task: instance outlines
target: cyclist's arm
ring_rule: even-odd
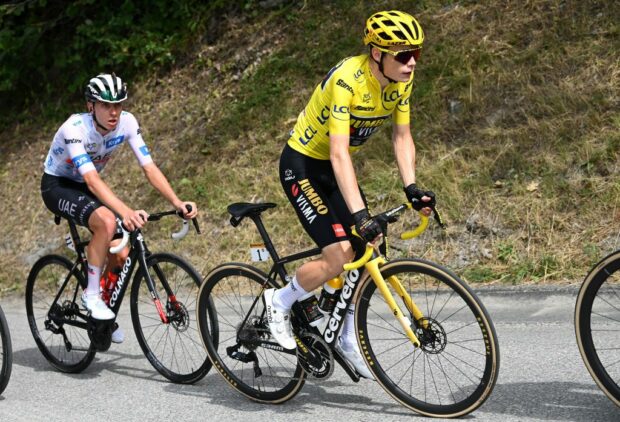
[[[185,202],[180,200],[175,193],[166,177],[156,165],[154,162],[150,162],[142,167],[145,175],[150,184],[167,200],[179,211],[183,212],[184,216],[188,218],[192,218],[196,216],[197,212],[197,207],[195,203],[191,202]],[[187,213],[186,205],[192,205],[192,211]]]
[[[141,210],[135,211],[129,207],[115,195],[105,182],[100,177],[99,173],[94,169],[82,175],[90,191],[105,205],[121,217],[126,227],[130,230],[142,227],[148,216],[147,213]]]
[[[392,136],[395,155],[401,178],[405,187],[416,182],[415,173],[415,145],[410,130],[409,124],[395,124],[393,130],[393,136]],[[427,216],[431,214],[431,209],[426,207],[421,210]],[[429,201],[431,198],[423,196],[421,201]]]
[[[349,152],[349,135],[330,135],[330,159],[334,172],[338,186],[350,212],[354,213],[366,207],[360,193],[355,172]]]
[[[410,130],[410,124],[394,124],[392,138],[394,151],[400,175],[404,186],[407,186],[416,181],[415,174],[415,145]]]

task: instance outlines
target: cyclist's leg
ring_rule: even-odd
[[[296,275],[298,284],[305,292],[309,292],[319,287],[327,280],[336,276],[342,272],[342,265],[347,262],[353,257],[352,250],[349,240],[350,229],[343,225],[338,216],[344,213],[341,209],[343,205],[346,211],[346,205],[339,192],[333,171],[329,160],[319,160],[304,156],[286,145],[280,160],[280,175],[281,183],[288,198],[295,210],[299,220],[306,231],[323,252],[319,258],[302,265]]]
[[[99,292],[101,270],[105,262],[106,252],[115,230],[115,215],[101,203],[88,189],[86,184],[77,182],[64,178],[44,174],[41,183],[41,191],[44,202],[47,208],[54,213],[88,228],[94,233],[87,247],[88,263],[88,286],[85,292],[90,294],[83,296],[85,306],[90,310],[95,319],[113,319],[114,315],[100,299]]]

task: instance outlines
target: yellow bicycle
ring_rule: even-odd
[[[499,365],[499,351],[496,333],[488,313],[473,291],[452,272],[434,263],[420,259],[401,259],[390,261],[376,248],[369,245],[362,259],[345,266],[344,285],[334,309],[321,330],[310,325],[298,304],[293,307],[291,321],[298,345],[297,350],[285,350],[271,337],[261,296],[266,288],[279,287],[288,280],[285,264],[319,254],[318,248],[280,258],[261,220],[261,213],[276,205],[271,203],[254,204],[236,203],[227,207],[234,227],[247,217],[253,220],[274,263],[268,275],[256,267],[240,263],[229,263],[218,266],[207,275],[198,294],[197,318],[203,342],[214,366],[231,386],[252,400],[265,403],[281,403],[292,398],[299,392],[308,376],[324,379],[332,374],[336,361],[355,382],[361,377],[340,354],[335,346],[348,306],[355,301],[355,323],[359,346],[375,379],[394,399],[409,408],[426,416],[443,417],[458,417],[473,411],[489,397],[497,380]],[[410,206],[404,204],[376,216],[386,227]],[[422,216],[422,225],[402,236],[407,238],[419,235],[426,227],[429,218]],[[210,320],[213,306],[218,320]]]

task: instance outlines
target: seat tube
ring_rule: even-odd
[[[381,258],[376,258],[366,263],[365,266],[371,277],[382,294],[392,313],[400,323],[410,341],[417,347],[421,345],[419,340],[411,328],[411,322],[405,316],[396,302],[385,281],[379,269],[379,264],[386,262]]]

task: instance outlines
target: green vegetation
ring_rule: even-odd
[[[583,278],[592,263],[620,245],[620,107],[620,64],[617,59],[620,15],[617,4],[608,1],[536,0],[524,3],[455,1],[430,2],[349,0],[328,3],[310,0],[265,9],[257,2],[248,2],[244,11],[219,19],[218,39],[207,41],[201,38],[164,66],[142,74],[144,79],[131,78],[129,108],[138,118],[156,161],[183,197],[195,199],[202,208],[203,237],[193,236],[175,246],[164,239],[169,226],[148,228],[162,235],[149,237],[154,249],[172,248],[184,253],[203,273],[224,260],[248,260],[248,244],[259,240],[250,224],[234,230],[227,225],[226,204],[237,201],[271,201],[280,205],[265,220],[282,254],[311,245],[281,191],[277,173],[278,157],[296,117],[325,73],[343,57],[365,52],[360,36],[367,14],[387,7],[411,11],[421,22],[428,38],[417,69],[412,105],[412,130],[416,141],[418,183],[436,192],[449,227],[444,234],[434,226],[420,239],[394,243],[393,256],[411,254],[442,262],[472,282],[512,284],[575,281]],[[65,116],[36,124],[18,123],[0,134],[0,194],[5,237],[0,258],[0,287],[21,290],[32,256],[61,247],[65,229],[55,227],[38,194],[39,171],[53,134]],[[374,210],[404,199],[390,144],[390,128],[384,128],[354,158],[357,174]],[[105,179],[130,204],[151,211],[164,206],[146,185],[127,148],[106,168]],[[68,90],[77,73],[56,86]],[[410,220],[400,222],[391,233],[404,229]],[[209,26],[203,22],[196,30],[200,36]]]
[[[42,112],[56,118],[67,111],[65,101],[70,98],[69,104],[74,104],[87,79],[98,72],[121,68],[124,77],[134,80],[145,72],[168,69],[175,64],[196,38],[206,39],[214,38],[218,27],[213,21],[219,14],[237,8],[252,8],[252,1],[230,2],[219,0],[205,2],[194,0],[165,1],[161,0],[118,0],[101,3],[94,0],[49,1],[45,0],[23,0],[0,5],[0,107],[3,116],[14,118],[17,110]],[[0,127],[11,122],[7,119],[0,118]],[[206,30],[211,19],[211,31]]]

